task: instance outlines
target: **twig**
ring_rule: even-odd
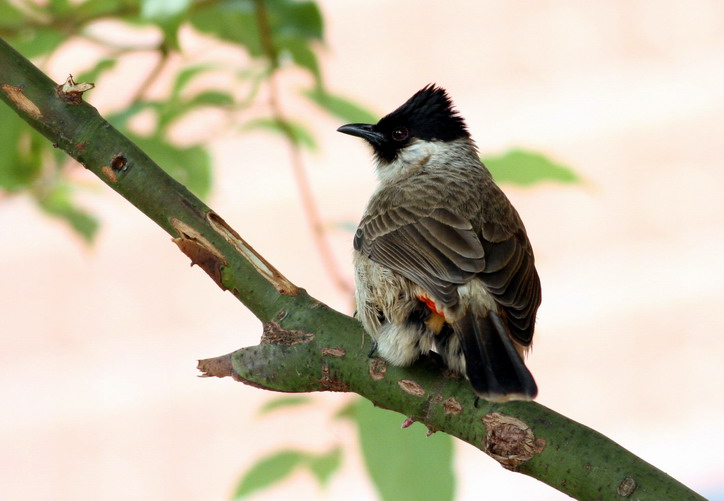
[[[264,0],[255,0],[255,10],[262,44],[266,56],[271,66],[268,79],[269,103],[272,114],[287,139],[293,174],[298,188],[304,212],[310,225],[314,242],[325,270],[336,287],[347,296],[353,295],[353,288],[348,279],[339,269],[327,238],[322,220],[314,197],[299,146],[280,105],[279,93],[276,83],[276,70],[278,66],[278,55],[272,36]]]
[[[169,56],[168,46],[163,42],[155,49],[160,53],[160,57],[154,66],[141,83],[134,93],[131,99],[132,104],[141,100],[146,92],[159,76],[168,60]]]

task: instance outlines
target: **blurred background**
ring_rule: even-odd
[[[291,64],[280,55],[273,82],[227,71],[236,66],[263,73],[264,67],[228,41],[245,30],[223,15],[186,22],[188,2],[105,2],[145,15],[146,24],[130,24],[99,15],[72,37],[60,26],[50,50],[37,50],[38,26],[84,8],[78,2],[10,2],[5,8],[23,14],[0,21],[0,33],[59,82],[95,68],[99,60],[113,59],[85,99],[143,138],[164,118],[158,107],[137,105],[167,98],[182,69],[208,64],[183,90],[222,89],[234,103],[251,100],[232,114],[226,112],[227,98],[211,98],[164,130],[169,142],[182,147],[181,164],[203,143],[213,174],[192,179],[211,207],[295,284],[336,309],[351,313],[351,296],[330,277],[302,205],[297,172],[305,171],[340,281],[351,284],[351,233],[376,183],[371,156],[362,142],[334,132],[343,121],[302,94],[322,78],[326,88],[378,116],[393,110],[427,82],[447,87],[485,158],[519,147],[536,151],[576,172],[579,183],[543,182],[531,186],[503,185],[527,226],[544,288],[536,338],[528,363],[540,386],[539,402],[602,433],[710,499],[724,499],[724,316],[724,168],[724,4],[715,0],[490,2],[378,1],[317,1],[323,21],[323,39],[311,41],[319,71],[293,47]],[[321,453],[342,446],[340,467],[323,488],[305,468],[296,469],[282,482],[252,494],[249,499],[378,499],[365,471],[353,423],[332,417],[353,398],[345,394],[316,394],[305,404],[260,414],[260,407],[279,396],[226,380],[197,378],[196,361],[259,342],[261,324],[230,295],[222,292],[172,244],[166,233],[81,167],[64,165],[61,175],[40,167],[32,183],[0,193],[0,347],[0,498],[16,500],[139,499],[230,500],[240,478],[262,457],[287,448]],[[558,500],[568,497],[535,480],[508,472],[472,446],[455,442],[456,501],[480,498]],[[99,226],[89,244],[93,223],[50,217],[38,194],[59,178],[73,189],[72,203],[94,217]],[[294,144],[267,117],[279,112],[299,126]],[[157,50],[173,33],[180,52]],[[174,156],[157,147],[158,156],[172,164]],[[242,9],[247,2],[217,2]],[[22,29],[8,23],[25,19]],[[425,433],[416,427],[400,433]]]

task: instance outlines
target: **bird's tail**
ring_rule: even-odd
[[[490,312],[484,317],[469,312],[452,326],[461,343],[466,364],[466,374],[477,395],[484,399],[496,402],[503,402],[513,400],[533,400],[537,394],[537,386],[530,371],[526,367],[521,356],[518,352],[503,321],[497,313]]]

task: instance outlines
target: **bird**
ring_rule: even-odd
[[[480,159],[476,145],[463,119],[445,89],[433,83],[425,86],[394,111],[381,118],[376,124],[352,123],[339,127],[337,131],[364,139],[372,147],[379,184],[374,191],[354,235],[353,253],[356,315],[374,342],[373,352],[392,365],[407,367],[426,354],[441,360],[450,371],[465,376],[477,396],[492,402],[535,399],[538,391],[535,380],[523,361],[532,341],[537,311],[541,302],[541,286],[530,241],[521,218]]]

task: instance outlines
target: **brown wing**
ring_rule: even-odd
[[[429,291],[446,306],[454,306],[458,300],[456,287],[469,281],[485,268],[484,249],[470,222],[455,215],[444,209],[422,212],[416,208],[398,207],[387,211],[373,218],[363,219],[355,235],[354,248],[372,260],[393,270]]]
[[[375,217],[363,219],[355,235],[354,248],[372,260],[399,273],[427,290],[446,306],[453,306],[458,302],[456,288],[477,276],[501,306],[512,335],[523,345],[530,344],[533,334],[536,313],[541,301],[541,288],[530,244],[522,226],[512,232],[507,224],[485,223],[477,235],[470,222],[444,209],[436,209],[431,212],[412,207],[397,207]]]
[[[493,223],[484,223],[482,230],[482,243],[485,253],[485,268],[478,276],[482,281],[486,288],[503,308],[512,335],[523,345],[529,345],[532,339],[536,313],[541,301],[541,284],[535,267],[531,245],[522,227],[512,233],[501,225]]]

